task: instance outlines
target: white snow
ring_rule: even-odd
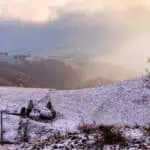
[[[52,90],[49,95],[50,95],[52,103],[55,109],[59,115],[58,119],[55,120],[51,123],[47,123],[30,120],[29,125],[32,130],[30,134],[31,141],[39,140],[39,138],[44,138],[51,134],[51,129],[63,131],[76,131],[78,124],[83,122],[90,123],[95,122],[98,124],[115,124],[119,125],[123,124],[130,125],[140,124],[141,125],[150,123],[150,89],[146,88],[146,84],[143,80],[144,78],[134,80],[126,81],[116,84],[94,88],[89,89],[75,90],[61,90],[63,91],[56,90]],[[48,89],[17,88],[9,87],[0,87],[0,109],[4,110],[8,110],[11,112],[19,112],[21,107],[26,106],[29,100],[32,99],[36,106],[36,108],[42,111],[46,110],[45,104],[46,106],[47,100],[46,95],[48,95],[49,91]],[[17,136],[17,131],[19,122],[21,118],[16,116],[4,115],[4,124],[5,132],[4,137],[8,140],[14,141]]]

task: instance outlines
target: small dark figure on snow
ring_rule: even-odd
[[[24,107],[22,107],[20,113],[21,116],[25,118],[26,116],[26,108]]]
[[[31,114],[33,107],[34,109],[34,105],[32,100],[30,100],[28,105],[27,108],[26,116],[29,117],[30,117],[30,112]]]
[[[50,111],[54,109],[53,108],[51,101],[47,101],[49,102],[47,103],[46,108],[48,108]]]
[[[55,118],[56,116],[56,111],[54,109],[52,112],[51,110],[52,116],[52,118]]]
[[[53,107],[51,101],[49,101],[46,106],[46,108],[47,108],[51,111],[52,117],[53,118],[57,117],[56,116],[56,112]]]

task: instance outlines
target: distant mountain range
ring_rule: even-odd
[[[93,87],[106,84],[112,83],[115,81],[108,78],[102,77],[97,77],[91,78],[90,71],[83,67],[74,68],[73,66],[68,64],[72,62],[66,62],[62,60],[52,59],[53,58],[45,59],[39,59],[39,60],[34,58],[33,60],[28,59],[30,60],[23,59],[21,64],[10,64],[5,62],[1,62],[0,65],[0,85],[3,86],[13,86],[34,87],[49,88],[64,89],[85,88],[89,87]]]

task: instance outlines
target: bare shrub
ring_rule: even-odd
[[[144,127],[144,129],[147,133],[149,136],[150,134],[150,125],[146,127]]]
[[[96,125],[92,124],[88,124],[84,123],[84,124],[78,126],[79,131],[83,132],[84,133],[89,134],[97,131],[98,129]]]
[[[140,125],[136,124],[133,126],[133,129],[139,129],[140,127]]]
[[[103,142],[105,144],[111,145],[116,144],[125,144],[126,142],[126,140],[122,135],[117,127],[111,126],[107,126],[101,125],[97,126],[93,124],[83,124],[79,126],[78,129],[82,132],[88,134],[92,133],[96,133],[98,138],[99,137],[100,133],[103,138],[102,140],[102,138],[96,139],[98,144],[99,141],[100,143]]]
[[[104,143],[105,144],[111,145],[116,144],[125,144],[126,142],[126,140],[122,135],[118,129],[113,126],[107,126],[102,125],[98,126],[98,128],[101,132],[102,131]]]

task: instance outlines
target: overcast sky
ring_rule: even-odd
[[[146,64],[147,57],[150,57],[150,41],[149,43],[150,35],[150,0],[0,0],[0,31],[1,35],[0,40],[0,47],[3,52],[5,49],[10,51],[15,50],[22,52],[29,50],[29,49],[38,54],[47,53],[52,51],[59,53],[63,51],[78,53],[82,52],[91,56],[91,59],[96,62],[104,61],[122,66],[126,68],[132,68],[140,71]]]

